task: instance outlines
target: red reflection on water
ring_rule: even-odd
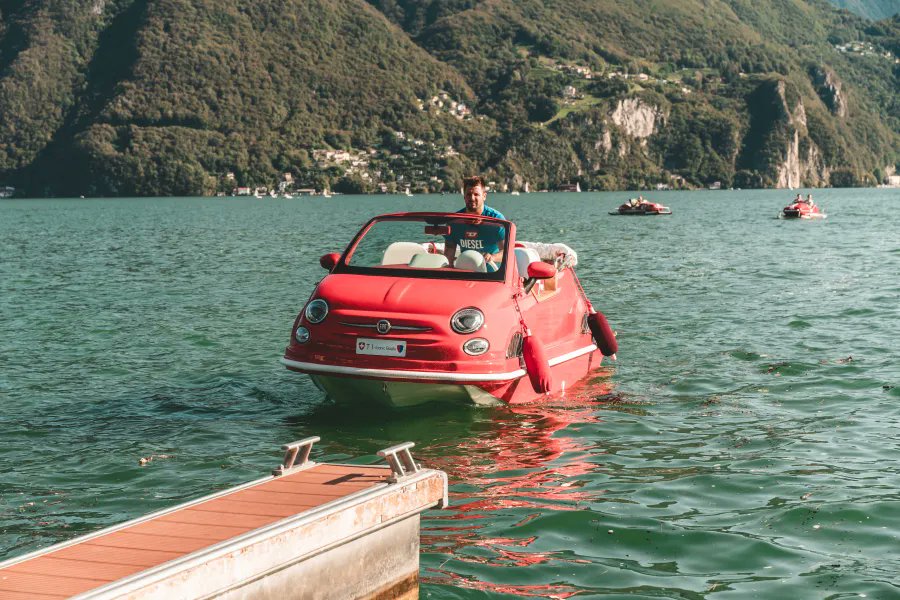
[[[483,591],[508,594],[524,597],[533,597],[564,600],[578,594],[582,591],[572,586],[559,584],[531,585],[499,584],[481,581],[472,577],[468,577],[442,570],[434,570],[452,581],[455,586]]]
[[[422,551],[448,555],[448,559],[499,567],[521,567],[556,562],[586,562],[567,558],[563,553],[528,551],[536,536],[502,537],[484,535],[481,530],[495,523],[499,512],[509,509],[527,509],[529,513],[509,527],[520,527],[548,512],[575,510],[594,500],[603,490],[582,489],[586,482],[577,479],[594,471],[598,465],[588,460],[597,453],[591,440],[562,433],[569,426],[599,422],[598,411],[612,392],[607,371],[598,371],[595,378],[569,390],[566,395],[539,404],[509,406],[491,413],[483,428],[457,446],[429,448],[428,465],[448,472],[451,486],[449,509],[430,515],[422,533]],[[578,593],[578,589],[564,585],[502,585],[489,583],[441,569],[431,569],[433,576],[423,578],[424,582],[445,583],[448,577],[454,585],[526,596],[566,598]]]

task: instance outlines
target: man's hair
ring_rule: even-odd
[[[479,186],[486,188],[486,185],[482,176],[475,176],[463,177],[463,185],[464,191],[474,187]]]

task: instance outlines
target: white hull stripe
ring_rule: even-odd
[[[598,349],[594,343],[590,345],[568,353],[549,360],[549,365],[552,367],[562,363],[592,352]]]
[[[511,372],[503,373],[478,374],[440,371],[417,371],[363,368],[302,362],[281,358],[282,365],[312,373],[393,379],[443,381],[459,383],[466,382],[508,381],[520,378],[527,374],[526,370],[520,369]],[[597,349],[596,345],[591,345],[557,357],[548,361],[551,367],[591,352]]]

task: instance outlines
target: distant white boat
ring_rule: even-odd
[[[414,195],[411,191],[409,187],[407,187],[405,191],[405,195],[411,197]]]
[[[328,189],[324,189],[322,195],[324,196],[322,197],[331,198],[332,196],[332,195]]]
[[[283,198],[288,199],[292,199],[293,197],[293,195],[287,192],[286,191],[283,195]]]
[[[510,195],[515,196],[519,196],[520,194],[520,192],[516,190],[515,190],[511,192],[510,191]]]

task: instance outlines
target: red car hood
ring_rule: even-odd
[[[503,282],[474,281],[374,276],[347,274],[328,275],[319,285],[313,297],[325,299],[333,310],[370,312],[445,315],[449,316],[461,308],[475,306],[487,313],[500,307],[510,294],[505,293],[507,289]]]

